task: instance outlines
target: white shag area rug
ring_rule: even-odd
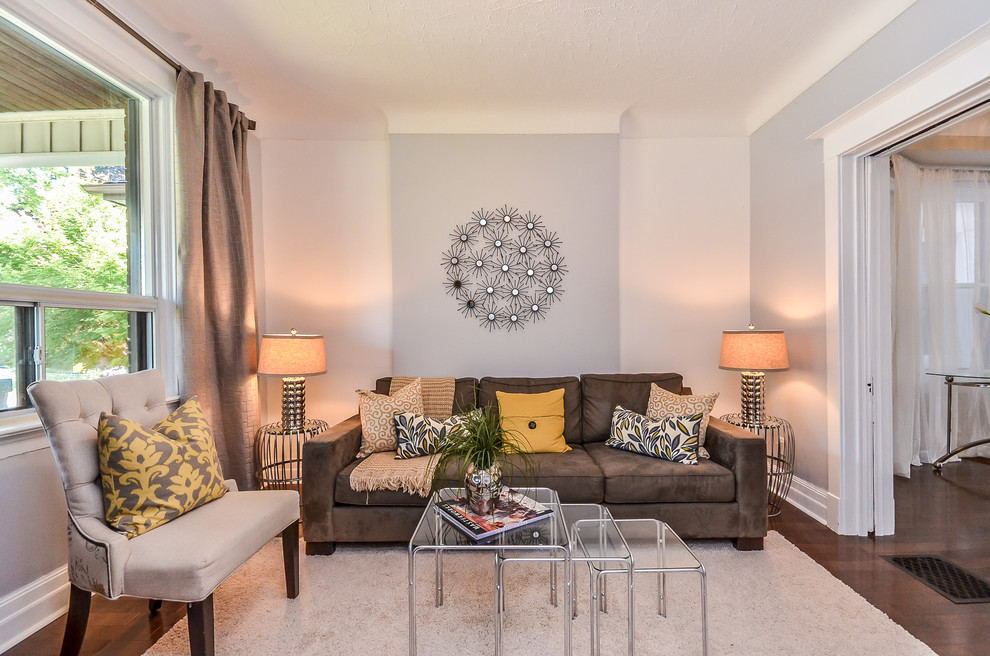
[[[400,546],[340,546],[333,556],[301,556],[301,595],[295,600],[285,599],[280,543],[275,539],[230,578],[215,593],[216,652],[218,656],[314,655],[388,655],[408,653],[408,607],[407,550]],[[769,533],[763,552],[738,552],[726,541],[693,541],[689,543],[707,569],[710,655],[766,656],[933,655],[933,651],[774,531]],[[448,553],[444,560],[444,606],[433,606],[433,555],[421,555],[417,561],[418,654],[431,656],[494,653],[494,578],[491,554]],[[643,655],[701,655],[700,583],[697,573],[667,575],[668,606],[666,619],[656,614],[656,576],[640,575],[636,578],[636,653]],[[557,609],[549,604],[549,567],[545,564],[515,563],[507,566],[504,655],[563,653],[563,591]],[[602,616],[602,654],[625,655],[625,596],[618,574],[609,580],[609,613]],[[578,616],[573,621],[573,654],[590,654],[587,566],[577,565]],[[180,620],[145,656],[187,656],[189,648],[186,619]]]

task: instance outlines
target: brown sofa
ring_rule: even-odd
[[[526,479],[508,483],[554,488],[563,503],[604,503],[616,518],[652,517],[665,521],[683,538],[733,538],[738,549],[761,549],[767,530],[767,471],[764,439],[712,416],[705,444],[712,458],[702,460],[698,466],[688,466],[606,447],[612,413],[617,404],[636,412],[645,413],[652,383],[679,394],[691,393],[677,373],[656,374],[585,374],[580,377],[538,378],[459,378],[456,382],[454,413],[461,413],[477,405],[495,404],[495,392],[538,393],[564,387],[565,439],[573,449],[566,453],[535,453]],[[360,418],[356,414],[306,443],[303,449],[302,515],[307,554],[330,554],[339,542],[386,542],[409,541],[427,500],[400,491],[356,492],[350,488],[349,475],[359,462],[356,457],[361,439]],[[390,377],[377,380],[376,392],[385,394],[389,391]]]

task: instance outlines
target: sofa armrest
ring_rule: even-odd
[[[765,439],[745,429],[728,423],[712,416],[706,433],[705,445],[714,461],[730,469],[735,476],[735,493],[740,516],[739,537],[764,537],[767,532],[767,469]]]
[[[304,443],[302,461],[302,511],[304,540],[315,542],[334,542],[334,536],[331,514],[334,503],[334,488],[337,474],[354,460],[360,447],[361,435],[361,425],[359,415],[354,415]]]

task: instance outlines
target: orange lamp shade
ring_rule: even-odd
[[[789,363],[784,332],[780,330],[750,330],[723,331],[719,367],[723,369],[746,371],[772,371],[789,369]]]
[[[310,376],[327,372],[324,339],[322,335],[301,335],[294,332],[290,334],[266,334],[262,336],[258,368],[258,374],[264,374],[286,376]]]

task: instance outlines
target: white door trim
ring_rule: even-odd
[[[985,62],[990,61],[990,25],[986,25],[809,137],[823,140],[826,211],[826,293],[828,409],[829,499],[837,499],[837,508],[828,508],[829,525],[848,535],[884,534],[893,530],[892,463],[891,439],[873,439],[873,403],[867,383],[890,385],[888,380],[872,380],[877,362],[871,355],[884,344],[877,322],[890,319],[882,316],[883,302],[878,309],[868,280],[879,273],[870,269],[874,262],[877,231],[885,228],[872,203],[867,164],[869,156],[990,97],[990,83]],[[882,389],[881,403],[889,403],[890,389]],[[878,410],[882,429],[885,416],[886,410]]]
[[[867,251],[870,261],[868,267],[868,314],[866,321],[870,333],[864,336],[868,340],[869,396],[872,405],[868,418],[874,446],[873,471],[873,513],[874,531],[876,535],[890,535],[894,534],[893,403],[893,299],[892,268],[893,228],[891,220],[891,189],[890,156],[882,155],[856,160],[863,162],[867,177],[864,185],[868,239]]]

